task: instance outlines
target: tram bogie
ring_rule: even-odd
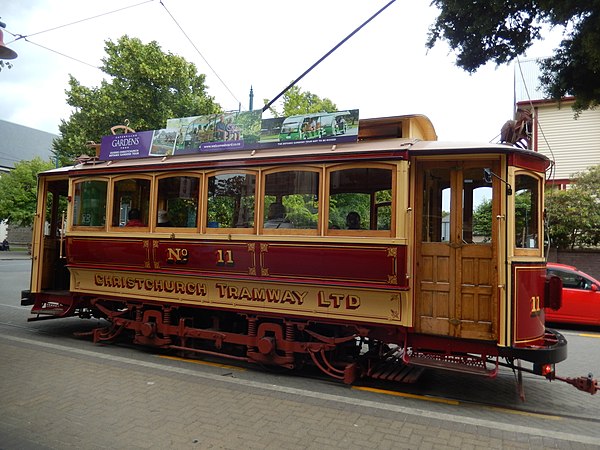
[[[547,158],[535,152],[504,145],[449,145],[421,138],[436,139],[431,123],[421,115],[362,120],[357,143],[306,144],[296,149],[264,148],[257,152],[231,151],[217,155],[187,155],[104,162],[94,161],[40,174],[32,250],[32,281],[21,303],[32,306],[33,320],[73,316],[105,318],[109,325],[91,331],[93,342],[108,342],[124,336],[136,343],[196,355],[209,355],[289,369],[311,364],[331,377],[351,383],[358,377],[413,381],[424,366],[494,377],[502,364],[521,371],[517,359],[531,363],[531,371],[555,380],[554,365],[566,358],[566,339],[544,327],[544,308],[559,306],[560,285],[546,280],[543,244],[543,193]],[[593,393],[597,388],[596,381],[574,380],[568,382]]]

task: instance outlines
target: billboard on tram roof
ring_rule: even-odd
[[[150,157],[161,157],[175,155],[230,151],[271,147],[325,143],[356,142],[358,134],[358,109],[341,111],[313,113],[286,117],[262,119],[262,110],[248,111],[233,111],[208,115],[169,119],[166,129],[145,131],[102,137],[100,159],[105,160]]]

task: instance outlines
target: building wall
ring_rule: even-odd
[[[600,249],[595,249],[563,250],[551,249],[548,258],[548,262],[554,262],[573,266],[599,280],[600,280]]]
[[[572,102],[564,102],[560,104],[553,102],[545,102],[535,105],[536,114],[535,116],[534,149],[555,161],[555,170],[552,175],[555,180],[567,180],[577,173],[584,171],[593,165],[600,164],[600,109],[582,111],[578,118],[574,118],[574,112],[571,107]]]

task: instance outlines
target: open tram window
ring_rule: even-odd
[[[149,179],[135,178],[120,179],[114,183],[113,198],[112,223],[112,227],[148,227],[148,218],[150,191],[150,187],[151,183]]]
[[[515,234],[515,247],[522,249],[535,249],[539,248],[539,239],[540,219],[539,211],[541,198],[540,197],[540,189],[538,179],[529,175],[517,175],[515,178],[515,194],[514,205],[515,226],[514,230]]]
[[[270,173],[265,176],[265,185],[263,227],[267,233],[277,230],[288,230],[292,229],[309,230],[316,230],[319,217],[318,199],[319,183],[319,172],[294,170]]]
[[[198,209],[199,181],[198,177],[188,176],[170,176],[172,177],[162,178],[158,181],[158,193],[155,226],[162,227],[197,228],[197,223]]]
[[[106,222],[107,186],[108,182],[105,180],[83,180],[85,181],[76,182],[74,188],[73,217],[73,226],[92,227],[104,227]]]
[[[337,230],[353,230],[387,231],[386,236],[392,228],[393,169],[370,167],[352,168],[331,171],[329,178],[329,191],[328,228],[330,234],[335,234]]]
[[[207,216],[206,223],[207,229],[216,228],[238,228],[243,229],[254,228],[255,217],[256,181],[256,177],[254,174],[242,173],[222,173],[208,177],[208,195]]]

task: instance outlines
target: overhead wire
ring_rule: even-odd
[[[191,39],[178,22],[165,5],[162,0],[159,0],[159,4],[160,3],[171,18],[199,55],[218,79],[221,83],[227,90],[232,97],[236,100],[238,104],[242,104],[233,93],[231,90],[219,75],[216,71],[210,64]]]
[[[50,48],[30,40],[30,37],[57,30],[63,28],[71,26],[119,12],[153,2],[155,0],[146,0],[141,2],[82,19],[71,22],[54,27],[48,29],[25,35],[11,32],[8,30],[4,30],[9,34],[16,38],[4,45],[8,45],[14,42],[22,39],[29,43],[72,60],[96,69],[101,69],[99,66],[91,64],[74,57],[68,55],[64,53]],[[204,56],[192,40],[166,6],[162,0],[158,1],[164,9],[208,67],[239,105],[241,105],[241,103],[234,94],[229,87]]]

